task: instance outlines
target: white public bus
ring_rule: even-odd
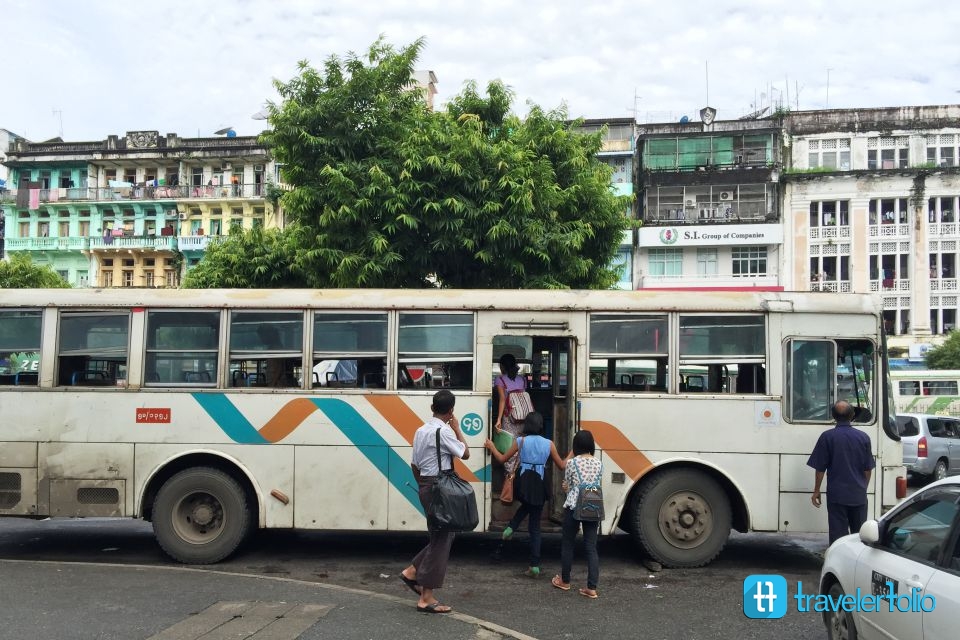
[[[931,370],[906,369],[891,371],[896,409],[897,413],[921,413],[954,416],[960,416],[960,370]]]
[[[534,405],[545,416],[546,432],[564,455],[577,429],[591,430],[603,460],[606,513],[600,532],[628,531],[651,556],[669,566],[703,566],[720,552],[731,531],[825,531],[826,515],[809,504],[814,472],[804,465],[820,432],[831,427],[830,405],[843,396],[856,405],[856,425],[870,436],[878,467],[868,491],[872,517],[894,504],[905,476],[893,418],[879,308],[872,296],[761,292],[362,290],[138,290],[8,290],[0,302],[0,515],[36,518],[110,516],[148,519],[163,550],[182,563],[212,563],[227,557],[257,528],[399,531],[423,530],[426,524],[409,463],[413,433],[429,417],[432,394],[441,387],[455,391],[457,414],[474,455],[456,467],[475,486],[482,515],[478,531],[499,531],[515,510],[498,502],[504,472],[481,446],[492,435],[493,383],[502,353],[514,353],[523,366]],[[556,522],[562,507],[561,473],[549,473],[553,496],[544,523]],[[841,370],[859,382],[843,385]]]

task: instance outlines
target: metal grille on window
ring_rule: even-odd
[[[954,144],[954,135],[950,134],[944,134],[939,136],[939,140],[940,144]]]
[[[908,252],[910,252],[910,244],[907,240],[907,242],[900,242],[899,245],[899,249],[901,253]]]
[[[882,306],[886,309],[897,309],[897,297],[883,297]]]
[[[896,143],[894,137],[880,137],[880,144],[882,148],[894,148]]]
[[[839,251],[841,255],[849,255],[851,252],[851,243],[840,243],[839,246]]]
[[[848,139],[841,139],[838,141],[839,147],[839,149],[843,150],[851,148],[850,147],[850,140]]]
[[[0,474],[0,509],[9,509],[14,507],[20,502],[22,493],[22,478],[20,473],[8,472],[4,472]]]
[[[938,142],[938,136],[934,135],[928,135],[926,139],[926,143],[929,145],[936,145]]]
[[[877,147],[877,138],[875,137],[871,137],[867,139],[867,148],[870,149],[876,149]]]
[[[822,150],[833,150],[837,148],[838,139],[827,139],[822,141]]]
[[[953,307],[957,306],[957,296],[942,296],[942,306],[946,307],[948,306]]]
[[[941,241],[941,250],[946,251],[955,251],[957,248],[957,241]]]
[[[880,252],[885,253],[895,253],[897,248],[897,242],[881,242],[880,245]]]
[[[837,244],[828,244],[823,246],[823,255],[837,255]]]
[[[820,149],[820,141],[818,140],[809,140],[808,143],[808,149],[812,151],[815,151]]]
[[[879,244],[875,242],[871,242],[870,244],[869,242],[869,252],[874,254],[879,252]]]
[[[810,246],[809,256],[819,256],[821,251],[821,245],[817,244],[814,244]]]
[[[80,504],[119,504],[119,492],[116,488],[102,487],[86,487],[77,489],[77,502]]]
[[[911,299],[910,297],[900,297],[899,302],[901,308],[908,308],[910,307]]]
[[[930,306],[933,307],[940,307],[940,297],[938,296],[930,296]]]

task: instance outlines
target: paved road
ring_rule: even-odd
[[[492,559],[499,542],[490,536],[466,535],[458,537],[446,586],[438,593],[461,617],[430,616],[413,611],[413,594],[407,591],[396,575],[425,541],[423,535],[347,534],[300,532],[262,533],[239,555],[212,568],[184,569],[164,557],[157,548],[148,524],[138,522],[68,521],[35,522],[0,519],[0,560],[0,575],[0,634],[0,638],[145,638],[224,603],[301,604],[320,608],[330,606],[301,638],[483,638],[516,637],[552,638],[737,639],[804,639],[824,637],[819,617],[790,609],[782,620],[758,621],[745,618],[742,612],[742,581],[748,574],[771,573],[784,575],[792,589],[802,580],[805,592],[816,585],[825,536],[735,535],[721,556],[707,568],[650,573],[641,563],[626,536],[601,542],[601,598],[594,601],[550,588],[548,579],[556,570],[560,538],[549,534],[544,543],[544,576],[537,581],[522,576],[526,551],[523,533],[504,547],[499,562]],[[45,633],[53,625],[74,622],[77,635]],[[580,555],[572,578],[575,585],[583,584],[585,569]],[[80,563],[106,563],[110,566],[76,566]]]

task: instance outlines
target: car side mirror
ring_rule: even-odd
[[[865,544],[870,545],[877,543],[880,538],[879,523],[875,520],[867,520],[861,527],[859,531],[860,540]]]

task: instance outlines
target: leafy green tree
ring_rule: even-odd
[[[273,229],[267,230],[257,227],[248,231],[232,228],[228,237],[222,240],[210,243],[201,262],[188,272],[183,281],[183,288],[294,288],[308,286],[296,264],[293,244],[289,232]]]
[[[960,332],[956,331],[951,331],[944,342],[940,345],[932,348],[927,351],[925,355],[925,360],[926,366],[930,369],[960,369]]]
[[[34,265],[28,255],[21,253],[15,253],[10,256],[9,260],[0,260],[0,288],[71,288],[70,284],[54,271],[50,265]]]
[[[365,56],[329,57],[320,71],[301,61],[297,78],[276,85],[282,103],[269,106],[272,129],[262,135],[283,167],[284,181],[293,187],[280,198],[283,209],[295,226],[296,263],[311,287],[463,287],[608,288],[618,279],[610,266],[628,223],[629,198],[615,196],[610,189],[611,170],[596,159],[602,136],[577,133],[578,122],[567,122],[564,109],[547,112],[533,104],[524,120],[510,114],[512,92],[500,82],[491,82],[484,97],[471,82],[444,112],[430,113],[420,93],[411,90],[410,80],[423,39],[397,51],[379,39]]]

